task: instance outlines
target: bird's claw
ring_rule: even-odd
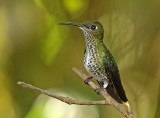
[[[84,82],[85,84],[89,84],[87,83],[94,77],[89,77],[85,79]]]
[[[95,90],[98,96],[99,94],[100,96],[100,91],[105,88],[101,87],[98,87],[100,88],[96,88]]]

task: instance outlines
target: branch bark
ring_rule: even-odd
[[[75,100],[71,98],[58,95],[57,95],[53,93],[51,93],[47,91],[36,87],[30,84],[28,84],[24,82],[18,82],[17,84],[25,88],[27,88],[37,92],[41,94],[43,94],[59,100],[68,104],[85,105],[110,105],[114,107],[120,112],[127,118],[134,118],[134,116],[132,112],[128,112],[128,110],[123,107],[109,95],[106,91],[107,90],[104,90],[100,91],[100,93],[105,99],[106,100],[96,101],[83,101]],[[77,74],[84,80],[89,77],[84,73],[84,72],[74,67],[71,69]],[[96,89],[99,87],[94,83],[95,82],[89,81],[88,84],[89,84],[91,88]]]
[[[75,100],[71,98],[58,95],[57,95],[53,93],[51,93],[47,91],[36,87],[30,84],[24,83],[26,82],[20,82],[20,80],[17,84],[25,88],[27,88],[39,93],[42,94],[49,96],[53,98],[55,98],[70,105],[72,104],[83,105],[109,105],[106,100],[96,101],[83,101]]]

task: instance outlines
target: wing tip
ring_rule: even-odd
[[[122,104],[123,102],[119,96],[118,97],[118,93],[117,95],[114,90],[112,90],[107,87],[106,90],[109,95],[115,100],[119,103]]]

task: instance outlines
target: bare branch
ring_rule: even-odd
[[[75,100],[71,98],[58,95],[57,95],[53,93],[51,93],[45,90],[43,90],[34,86],[30,84],[24,83],[26,82],[20,82],[20,80],[17,84],[25,88],[27,88],[37,92],[41,94],[43,94],[49,96],[53,98],[55,98],[59,100],[68,104],[72,104],[83,105],[108,105],[108,104],[105,100],[97,101],[83,101]]]
[[[41,94],[43,94],[59,100],[68,104],[85,105],[110,105],[114,107],[120,112],[127,118],[134,118],[132,111],[126,111],[128,110],[123,108],[125,107],[123,107],[116,101],[104,90],[100,91],[100,93],[105,99],[106,100],[96,101],[83,101],[75,100],[71,98],[58,95],[57,95],[53,93],[51,93],[45,90],[43,90],[34,86],[30,84],[28,84],[24,82],[18,82],[17,84],[25,88],[27,88],[37,92]],[[89,77],[84,73],[84,72],[74,67],[72,70],[77,74],[84,80]],[[96,89],[99,87],[94,83],[91,81],[89,81],[88,84],[89,84],[91,88]]]

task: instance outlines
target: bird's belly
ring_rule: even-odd
[[[107,80],[107,75],[106,75],[104,67],[100,64],[99,64],[98,60],[90,57],[86,57],[85,59],[84,57],[84,64],[85,68],[89,74],[95,78],[96,80],[104,82],[102,81]]]

